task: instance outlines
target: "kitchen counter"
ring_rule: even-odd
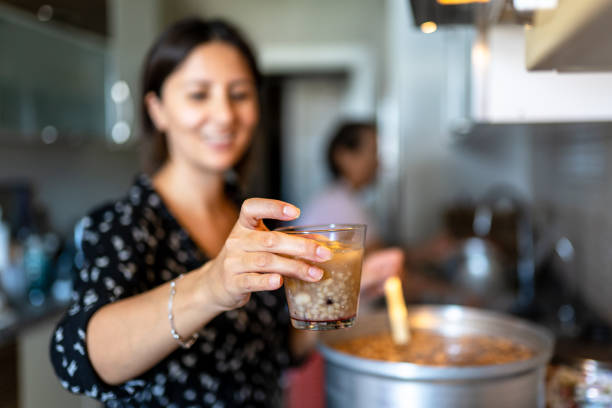
[[[0,378],[4,378],[0,386],[0,407],[25,407],[42,405],[32,405],[28,401],[45,387],[52,388],[53,391],[45,391],[45,398],[49,399],[50,395],[61,394],[65,393],[54,379],[48,359],[48,346],[51,327],[66,308],[68,304],[53,301],[49,301],[38,307],[25,303],[18,305],[5,306],[0,311]],[[36,342],[32,348],[32,342]]]
[[[18,305],[13,304],[11,309],[1,309],[0,314],[0,376],[3,380],[0,384],[0,407],[36,408],[40,407],[57,408],[101,408],[101,404],[89,398],[71,394],[61,387],[60,382],[55,373],[49,357],[49,341],[58,320],[69,305],[65,302],[49,301],[38,307],[27,304]]]
[[[5,308],[0,311],[0,347],[15,340],[20,332],[40,322],[53,317],[58,318],[64,311],[68,305],[67,303],[50,300],[39,306],[33,306],[26,303],[15,306]]]
[[[612,362],[612,344],[602,341],[591,341],[576,339],[570,339],[560,338],[556,340],[554,357],[553,362],[562,362],[569,359],[592,359],[605,362]]]

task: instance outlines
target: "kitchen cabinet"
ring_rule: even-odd
[[[56,24],[39,22],[31,15],[5,5],[0,5],[0,118],[0,143],[44,142],[48,144],[56,142],[74,142],[104,138],[106,126],[105,76],[107,61],[107,47],[104,37]]]
[[[527,67],[531,70],[551,70],[585,72],[612,71],[612,42],[607,40],[612,32],[610,22],[612,18],[612,3],[608,0],[592,0],[570,1],[560,1],[557,8],[552,10],[539,10],[535,12],[534,17],[533,28],[526,33],[527,41],[526,57]]]

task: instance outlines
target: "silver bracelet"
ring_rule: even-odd
[[[171,329],[171,334],[173,338],[177,341],[182,348],[187,349],[191,347],[196,341],[199,337],[199,335],[196,331],[187,341],[179,335],[174,325],[173,306],[173,300],[176,293],[176,281],[183,278],[183,273],[175,279],[170,282],[170,294],[168,304],[168,317]]]

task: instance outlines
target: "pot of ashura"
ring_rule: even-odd
[[[385,312],[359,316],[355,327],[326,333],[322,336],[319,346],[325,361],[325,393],[328,408],[441,407],[473,408],[482,407],[509,408],[546,407],[545,372],[554,347],[554,338],[548,330],[526,321],[504,314],[460,306],[425,306],[408,307],[408,320],[410,328],[410,340],[406,345],[393,342],[388,316]]]

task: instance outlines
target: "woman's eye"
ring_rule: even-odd
[[[207,97],[208,96],[206,92],[195,92],[189,94],[189,98],[193,100],[198,101],[205,100]]]
[[[230,98],[235,101],[240,101],[244,100],[249,99],[251,95],[250,92],[234,92],[230,94]]]

